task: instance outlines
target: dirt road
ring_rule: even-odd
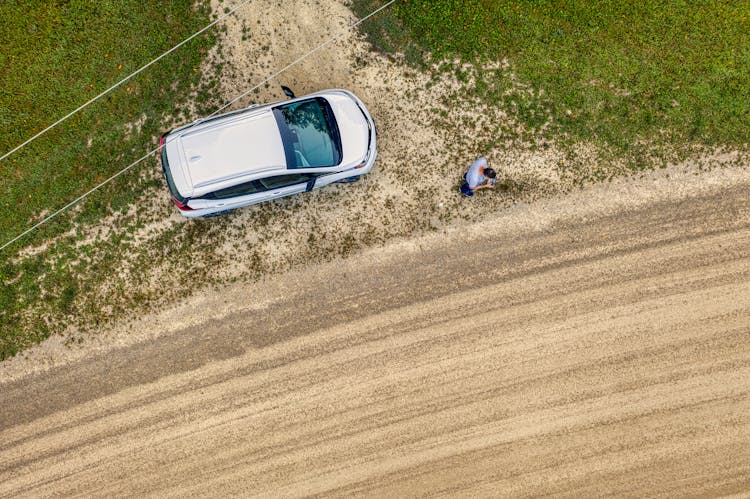
[[[501,220],[369,251],[359,257],[301,270],[189,306],[204,319],[190,327],[152,326],[162,333],[116,349],[68,362],[46,372],[16,377],[0,385],[0,497],[64,495],[259,495],[292,496],[315,494],[382,496],[443,493],[463,495],[684,495],[749,493],[750,489],[750,211],[747,183],[678,201],[649,203],[597,217],[586,216],[515,230]]]

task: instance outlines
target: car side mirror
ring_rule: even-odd
[[[283,92],[286,96],[290,98],[294,98],[296,97],[294,93],[289,87],[282,85],[281,84],[281,88]]]

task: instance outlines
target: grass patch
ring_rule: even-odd
[[[86,2],[82,0],[60,0],[53,2],[22,2],[13,0],[0,3],[0,18],[4,19],[0,42],[0,153],[5,153],[208,24],[211,10],[207,2],[137,0]],[[0,218],[0,245],[155,148],[157,137],[175,121],[184,121],[186,116],[174,117],[178,110],[184,110],[189,95],[197,94],[196,112],[205,112],[213,99],[212,82],[216,75],[202,75],[199,66],[208,50],[216,41],[214,30],[192,41],[0,163],[0,204],[5,215]],[[45,338],[50,332],[49,317],[75,316],[85,305],[94,311],[105,303],[84,302],[80,299],[110,275],[113,260],[121,254],[123,241],[116,236],[109,247],[90,255],[86,245],[76,248],[75,227],[96,221],[114,212],[124,213],[140,193],[154,183],[154,176],[130,173],[90,196],[85,202],[3,251],[0,270],[0,360],[11,356],[22,349]],[[18,249],[23,245],[38,245],[73,232],[73,237],[62,237],[63,244],[52,243],[54,250],[21,257]],[[137,168],[156,169],[156,162],[149,160]]]
[[[166,2],[125,0],[114,2],[90,2],[72,0],[53,2],[2,2],[0,16],[4,21],[0,41],[0,152],[8,151],[185,38],[208,22],[209,11],[207,5],[174,0]],[[45,211],[58,208],[121,169],[153,147],[167,117],[171,116],[200,78],[198,67],[205,51],[213,42],[210,35],[194,41],[134,78],[0,163],[0,198],[5,215],[0,219],[0,242],[8,240],[42,216]],[[115,209],[126,205],[130,199],[124,197],[115,200],[105,199],[98,204],[102,207],[113,204]],[[40,234],[41,239],[48,238],[54,228]]]
[[[405,53],[410,62],[422,64],[456,57],[466,62],[507,61],[517,77],[545,98],[530,106],[523,106],[517,116],[526,126],[537,127],[540,114],[550,113],[557,136],[603,144],[620,154],[629,152],[638,142],[669,143],[691,142],[710,146],[725,145],[745,148],[750,141],[750,77],[750,2],[679,1],[605,2],[574,1],[561,3],[550,0],[500,2],[484,0],[412,0],[396,3],[390,16],[381,15],[375,22],[363,25],[377,50]],[[372,0],[353,0],[352,7],[362,16],[381,3]],[[499,95],[489,93],[487,103],[499,104]]]

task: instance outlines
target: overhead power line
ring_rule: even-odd
[[[214,115],[225,109],[247,95],[280,75],[292,67],[336,40],[349,31],[371,17],[393,4],[397,0],[391,0],[362,18],[347,26],[319,45],[307,52],[267,78],[231,100],[213,112],[210,116]],[[26,235],[30,233],[72,207],[94,192],[110,182],[133,168],[158,151],[160,147],[153,149],[126,167],[53,213],[7,242],[0,246],[1,251]]]
[[[56,217],[82,200],[92,193],[121,175],[130,170],[156,152],[159,148],[152,150],[126,167],[77,198],[58,210],[23,232],[0,247],[0,251],[51,220]]]
[[[45,128],[25,141],[4,154],[0,158],[1,161],[16,152],[85,108],[105,95],[129,80],[196,37],[203,33],[235,12],[250,3],[253,0],[245,0],[245,1],[181,42],[132,73],[91,99]]]
[[[269,81],[275,78],[303,60],[335,41],[343,35],[366,20],[393,4],[397,0],[390,0],[385,4],[353,23],[349,25],[324,42],[301,56],[257,85],[239,95],[212,113],[212,116],[225,109]]]

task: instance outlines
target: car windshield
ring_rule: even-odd
[[[329,104],[325,99],[318,97],[272,108],[280,131],[286,154],[287,168],[329,167],[338,165],[341,160],[341,144],[337,125]]]

